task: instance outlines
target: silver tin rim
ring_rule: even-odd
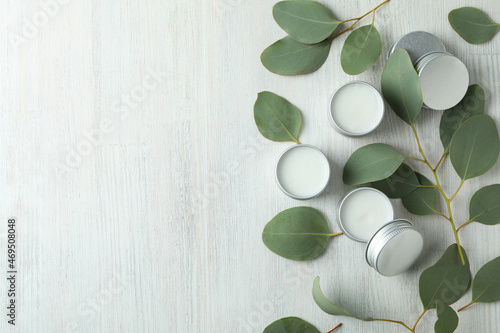
[[[331,169],[329,161],[325,154],[321,150],[314,146],[309,144],[299,144],[288,147],[284,150],[280,155],[277,160],[275,168],[275,179],[278,186],[283,193],[292,198],[298,200],[306,200],[311,199],[320,195],[327,187],[329,183],[331,175]],[[308,147],[314,149],[322,155],[328,166],[328,177],[323,188],[316,193],[310,196],[298,196],[291,193],[285,190],[281,184],[278,177],[278,166],[282,158],[286,153],[292,149],[298,148],[301,147]]]
[[[366,262],[378,272],[380,273],[378,269],[378,259],[380,254],[382,250],[392,238],[406,231],[411,230],[416,230],[411,222],[405,219],[398,219],[389,222],[380,228],[372,237],[367,244],[365,251],[365,256]]]
[[[435,51],[422,55],[415,63],[415,70],[420,78],[421,74],[427,65],[431,63],[434,60],[443,56],[449,56],[458,59],[461,63],[462,61],[450,53],[445,51]],[[442,110],[434,109],[425,104],[424,100],[423,103],[423,107],[424,107],[431,110],[444,111]]]
[[[355,80],[346,83],[342,85],[334,91],[330,99],[329,104],[327,109],[328,113],[328,118],[331,125],[337,132],[343,135],[350,137],[358,137],[366,135],[374,131],[379,127],[383,120],[385,116],[385,105],[384,100],[380,92],[372,85],[364,81],[359,80]],[[339,90],[346,86],[353,84],[362,84],[367,86],[374,90],[377,94],[378,98],[381,102],[382,108],[382,114],[379,121],[374,128],[368,131],[360,133],[355,133],[347,131],[341,128],[335,121],[333,117],[332,110],[332,105],[333,99]]]
[[[382,195],[387,201],[392,209],[393,213],[393,219],[394,217],[394,208],[389,198],[382,192],[381,191],[371,187],[361,187],[352,190],[345,194],[340,200],[338,205],[337,214],[337,222],[339,226],[345,235],[349,238],[353,240],[358,242],[365,243],[369,242],[373,237],[373,235],[371,239],[367,240],[362,239],[355,237],[348,232],[344,227],[342,223],[341,214],[341,210],[344,203],[348,196],[349,196],[353,193],[363,190],[369,190],[374,191]],[[380,228],[382,228],[388,224],[386,223]]]
[[[428,32],[419,30],[420,31],[414,31],[403,35],[398,38],[391,46],[388,52],[387,57],[388,59],[392,53],[396,50],[396,46],[403,38],[407,38],[410,35],[420,34],[424,34],[428,36],[434,40],[434,42],[440,42],[435,44],[436,48],[434,51],[446,51],[446,47],[438,37]],[[412,59],[413,64],[416,64],[417,60],[418,59]],[[421,57],[416,57],[419,58]]]

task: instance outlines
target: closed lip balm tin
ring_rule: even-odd
[[[402,273],[409,269],[414,264],[421,254],[423,247],[423,239],[421,235],[408,220],[400,219],[389,222],[375,233],[366,246],[365,255],[366,261],[379,273],[384,276],[394,276]]]
[[[423,31],[415,31],[404,35],[399,38],[391,47],[388,54],[388,58],[395,50],[402,48],[406,50],[409,54],[413,64],[415,64],[418,59],[424,55],[431,52],[440,51],[446,51],[445,47],[441,40],[433,34]]]

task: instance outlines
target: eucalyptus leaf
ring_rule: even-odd
[[[347,310],[342,307],[334,305],[325,297],[320,287],[320,278],[316,277],[313,283],[313,287],[312,291],[313,297],[316,303],[320,308],[323,311],[331,315],[346,316],[354,318],[359,320],[366,321],[376,321],[372,318],[360,318],[350,314]]]
[[[406,158],[406,156],[387,144],[375,143],[359,148],[353,153],[344,166],[343,175],[343,180],[346,185],[358,185],[373,182],[384,179],[390,176],[396,171]]]
[[[262,237],[263,241],[267,248],[278,255],[288,259],[300,261],[309,260],[318,256],[324,249],[329,238],[333,236],[326,220],[322,213],[315,209],[308,207],[295,207],[283,211],[278,214],[265,226]]]
[[[473,7],[461,7],[450,12],[448,18],[452,27],[463,39],[472,44],[479,44],[487,42],[493,38],[500,28],[499,24],[493,22],[485,12]]]
[[[268,326],[264,329],[263,333],[320,333],[314,326],[307,322],[299,318],[295,317],[287,317],[278,320],[274,322]]]
[[[419,291],[424,310],[430,309],[436,307],[436,302],[440,300],[449,305],[460,299],[466,291],[470,282],[470,272],[469,263],[465,251],[462,247],[462,252],[464,256],[465,265],[462,264],[457,244],[452,244],[445,252],[435,265],[431,266],[422,273],[419,280]]]
[[[427,187],[420,187],[408,195],[402,198],[402,202],[405,208],[411,213],[417,215],[431,215],[437,213],[436,202],[437,197],[435,188]],[[422,175],[416,172],[416,176],[421,186],[435,186],[429,179]]]
[[[500,223],[500,184],[496,184],[488,186],[482,188],[475,193],[470,201],[469,212],[470,221],[475,221],[487,225],[495,225]]]
[[[478,302],[485,303],[500,301],[500,257],[497,258],[485,264],[477,273],[474,279],[472,286],[472,303]]]
[[[305,74],[313,72],[323,65],[329,55],[331,40],[326,40],[320,43],[311,45],[301,43],[289,36],[287,36],[268,47],[261,55],[261,60],[264,66],[270,71],[277,74],[286,75],[292,75]]]
[[[470,118],[461,125],[454,134],[450,147],[450,160],[455,170],[461,179],[464,180],[479,176],[490,170],[497,162],[500,151],[500,145],[497,127],[493,119],[487,115],[479,115]]]
[[[423,100],[419,77],[414,68],[408,52],[403,49],[398,49],[392,53],[387,62],[383,71],[381,84],[383,96],[397,115],[408,124],[413,125],[421,110],[423,105]]]
[[[419,181],[414,171],[407,164],[403,163],[392,175],[385,179],[372,183],[373,187],[381,191],[385,194],[390,198],[401,198],[408,195],[420,187]]]
[[[445,111],[442,116],[440,124],[440,135],[441,141],[446,152],[448,151],[453,136],[457,129],[467,120],[473,116],[483,114],[485,107],[485,94],[483,89],[478,85],[470,85],[465,96],[460,103],[451,109]]]
[[[441,301],[437,301],[437,313],[438,319],[435,324],[435,333],[453,333],[456,329],[458,327],[459,321],[458,315],[456,313],[450,306]]]
[[[323,41],[330,36],[340,23],[326,7],[320,3],[315,1],[281,1],[274,5],[273,10],[273,16],[278,25],[293,38],[302,43],[309,44],[315,44]]]
[[[373,24],[370,24],[359,28],[353,31],[345,40],[341,53],[341,64],[343,69],[347,74],[354,75],[360,74],[372,66],[380,56],[382,51],[382,41],[379,33]]]
[[[281,142],[286,141],[293,141],[299,144],[298,137],[302,121],[299,109],[282,97],[267,91],[259,92],[257,100],[254,106],[254,119],[260,133],[268,139]]]

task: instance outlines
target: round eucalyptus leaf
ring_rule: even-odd
[[[472,286],[472,302],[476,302],[487,303],[493,302],[500,301],[500,257],[497,258],[485,264],[477,273],[474,279]]]
[[[331,40],[326,40],[320,43],[311,45],[301,43],[289,36],[287,36],[268,47],[261,55],[261,60],[264,66],[270,71],[277,74],[286,75],[292,75],[305,74],[313,72],[320,68],[326,60],[329,54]]]
[[[485,12],[473,7],[463,7],[450,11],[448,18],[452,27],[463,39],[472,44],[478,44],[487,42],[493,38],[500,28],[499,24],[493,22]]]
[[[299,318],[295,317],[287,317],[278,320],[274,322],[268,326],[264,329],[263,333],[320,333],[314,326],[307,322]]]
[[[372,183],[373,187],[381,191],[385,194],[390,198],[401,198],[408,195],[417,189],[420,185],[419,181],[414,171],[408,165],[403,163],[391,176],[385,179]]]
[[[431,266],[422,273],[419,280],[419,292],[422,303],[425,310],[435,308],[437,301],[442,301],[448,305],[452,304],[460,299],[466,291],[470,282],[470,272],[469,263],[465,251],[462,247],[462,252],[464,256],[465,265],[462,264],[457,244],[452,244],[445,252],[435,265]]]
[[[495,225],[500,223],[500,184],[496,184],[484,187],[477,191],[473,196],[470,202],[469,211],[470,221],[475,221],[487,225]]]
[[[459,323],[459,319],[457,313],[448,305],[441,301],[437,301],[437,313],[438,319],[435,324],[435,333],[453,333],[457,328]]]
[[[313,288],[312,292],[314,300],[321,310],[331,315],[346,316],[354,318],[359,320],[366,321],[373,321],[376,319],[370,318],[360,318],[353,315],[348,312],[345,308],[332,304],[324,295],[320,287],[320,278],[316,277],[313,283]]]
[[[282,97],[267,91],[259,92],[254,108],[254,119],[260,133],[269,140],[280,142],[291,141],[298,143],[298,136],[301,126],[302,121],[299,109]]]
[[[436,202],[437,197],[435,188],[427,187],[420,187],[408,195],[402,198],[402,202],[405,208],[411,213],[417,215],[431,215],[437,213]],[[424,186],[435,186],[429,179],[422,175],[416,172],[416,176],[420,184]]]
[[[473,116],[483,114],[485,107],[485,94],[483,89],[478,85],[470,85],[465,96],[459,104],[443,113],[440,124],[440,137],[444,148],[447,153],[453,136],[457,129],[467,120]]]
[[[493,119],[487,115],[479,115],[472,117],[466,121],[458,128],[453,137],[450,146],[450,160],[456,172],[462,180],[470,179],[482,175],[491,169],[497,162],[500,151],[500,145],[497,127]]]
[[[380,56],[382,51],[382,41],[379,33],[373,24],[370,24],[359,28],[353,31],[345,40],[341,53],[341,64],[343,69],[347,74],[354,75],[360,74],[372,66]]]
[[[393,174],[405,160],[406,156],[398,151],[394,148],[388,145],[379,143],[375,143],[359,148],[353,153],[344,166],[343,175],[343,180],[346,185],[356,185],[374,182],[380,180],[387,178]]]
[[[322,213],[315,209],[308,207],[295,207],[283,211],[278,214],[265,226],[262,237],[263,241],[267,248],[278,255],[288,259],[300,261],[309,260],[318,256],[324,249],[329,238],[333,236],[326,220]]]
[[[414,68],[408,52],[403,49],[398,49],[389,57],[382,74],[382,79],[381,83],[383,95],[393,110],[402,120],[411,125],[413,125],[421,110],[423,105],[423,98],[419,78]]]
[[[302,43],[309,44],[315,44],[323,41],[330,36],[340,23],[325,6],[318,2],[314,1],[281,1],[274,5],[273,10],[273,16],[278,25],[293,38]]]

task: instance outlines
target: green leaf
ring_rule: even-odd
[[[359,320],[366,321],[373,321],[376,319],[370,318],[360,318],[350,314],[347,310],[342,307],[334,305],[326,298],[321,290],[319,282],[321,278],[316,277],[313,283],[313,288],[312,292],[314,300],[321,310],[331,315],[346,316],[354,318]]]
[[[477,273],[474,279],[472,286],[472,303],[478,302],[485,303],[495,302],[500,300],[500,257],[497,258],[485,264]]]
[[[292,75],[305,74],[313,72],[323,65],[329,54],[331,40],[326,40],[320,43],[311,45],[301,43],[289,36],[287,36],[268,47],[261,55],[261,60],[264,66],[270,71],[277,74],[286,75]]]
[[[450,147],[450,160],[455,170],[461,179],[464,180],[479,176],[487,172],[496,164],[500,151],[500,145],[497,127],[493,119],[487,115],[481,115],[472,117],[463,123],[454,134]]]
[[[278,25],[284,30],[293,38],[302,43],[309,44],[315,44],[324,40],[330,36],[340,23],[325,6],[318,2],[314,1],[282,1],[273,6],[273,16]]]
[[[440,124],[440,135],[443,146],[446,152],[448,151],[453,136],[457,129],[467,120],[473,116],[483,114],[485,107],[485,94],[483,89],[478,85],[470,85],[465,96],[459,104],[443,113]]]
[[[402,198],[402,202],[405,208],[411,213],[417,215],[431,215],[437,213],[436,204],[436,199],[437,197],[435,188],[427,187],[421,187],[414,191],[410,194]],[[420,184],[424,186],[435,186],[432,182],[424,176],[418,173],[416,173],[417,178]]]
[[[382,41],[379,33],[373,24],[370,24],[359,28],[353,31],[346,39],[341,52],[341,64],[343,69],[347,74],[354,75],[360,74],[372,66],[382,53]]]
[[[419,291],[424,310],[430,309],[436,307],[436,302],[440,300],[449,305],[460,299],[466,291],[470,282],[470,276],[469,263],[465,251],[462,247],[463,256],[464,254],[465,265],[462,265],[457,245],[453,243],[445,252],[435,265],[431,266],[422,273],[419,280]]]
[[[401,198],[408,195],[417,189],[420,185],[420,184],[414,171],[408,165],[403,163],[391,176],[385,179],[372,183],[373,187],[381,191],[385,194],[390,198]]]
[[[465,40],[469,43],[476,44],[485,43],[493,38],[500,28],[499,24],[494,23],[485,12],[473,7],[463,7],[450,11],[448,18],[453,29]]]
[[[473,196],[470,202],[469,211],[470,221],[475,221],[487,225],[495,225],[500,223],[500,184],[496,184],[484,187],[477,191]]]
[[[278,255],[288,259],[302,261],[312,259],[318,256],[324,249],[329,238],[333,236],[326,220],[322,213],[315,209],[308,207],[295,207],[283,211],[278,214],[265,226],[262,237],[263,241],[267,248]]]
[[[406,156],[401,153],[394,148],[385,144],[378,143],[365,146],[358,149],[353,153],[344,166],[343,175],[343,180],[346,185],[358,185],[373,182],[387,178],[393,174],[405,160]]]
[[[454,310],[442,301],[437,301],[437,313],[438,319],[435,324],[435,333],[453,333],[458,326],[459,320],[458,316]]]
[[[407,51],[403,49],[398,49],[390,56],[383,71],[381,84],[384,97],[397,115],[408,124],[413,125],[421,110],[423,105],[423,98],[419,78],[414,68]]]
[[[268,139],[281,142],[286,141],[293,141],[299,144],[298,137],[302,121],[299,109],[282,97],[267,91],[259,92],[257,100],[254,106],[254,119],[260,133]]]
[[[264,329],[263,333],[320,333],[314,326],[307,322],[299,318],[295,317],[286,317],[288,318],[283,318],[276,321],[271,324]]]

